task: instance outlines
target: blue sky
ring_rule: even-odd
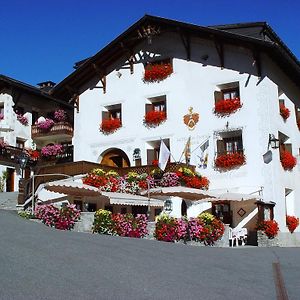
[[[94,54],[145,14],[145,13],[192,23],[200,25],[208,25],[243,22],[260,21],[267,21],[298,58],[300,58],[300,45],[299,41],[300,23],[299,17],[300,1],[292,0],[189,0],[182,1],[176,0],[90,0],[8,0],[0,0],[0,34],[1,38],[0,51],[0,73],[34,85],[39,82],[47,80],[58,82],[72,72],[72,67],[75,62]]]

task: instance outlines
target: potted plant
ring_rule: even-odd
[[[240,99],[241,98],[235,98],[233,99],[226,99],[218,101],[215,105],[214,112],[217,115],[221,117],[234,113],[239,109],[243,106],[242,105]]]
[[[284,104],[280,104],[280,114],[285,121],[289,118],[290,114],[290,111],[287,107],[286,108]]]
[[[246,161],[245,155],[243,153],[237,152],[232,153],[220,154],[219,154],[215,160],[215,167],[218,169],[222,169],[229,170],[243,165]]]
[[[67,117],[66,111],[62,109],[59,109],[55,111],[54,114],[54,120],[58,122],[62,122],[66,121]]]
[[[144,121],[143,122],[146,127],[150,128],[154,128],[158,126],[166,121],[166,112],[162,111],[150,111],[146,113],[144,117]]]
[[[173,69],[171,64],[169,63],[149,63],[145,68],[144,76],[143,79],[144,83],[148,83],[159,82],[164,80],[168,77],[173,73]]]
[[[299,218],[298,218],[294,216],[286,216],[286,223],[288,228],[291,233],[293,233],[295,229],[299,226]]]
[[[38,128],[46,132],[50,130],[53,126],[54,125],[54,121],[52,119],[48,118],[44,119],[46,120],[40,121],[38,122],[37,125]]]
[[[113,133],[117,130],[122,126],[121,124],[121,120],[117,118],[113,118],[115,119],[107,119],[103,120],[101,124],[100,125],[100,130],[103,134],[108,135]]]
[[[291,171],[296,165],[297,163],[297,159],[289,152],[285,150],[280,152],[280,159],[282,166],[284,169],[285,170]]]
[[[52,158],[63,153],[63,146],[60,144],[51,144],[53,145],[49,145],[42,147],[41,151],[41,155],[44,157],[48,158]]]

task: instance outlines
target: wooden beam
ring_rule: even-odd
[[[11,87],[12,95],[11,95],[13,99],[14,104],[13,107],[15,109],[21,97],[22,93],[20,91],[18,92],[15,88]]]
[[[190,39],[190,35],[186,33],[182,32],[183,31],[179,28],[177,28],[177,32],[178,31],[183,44],[185,48],[187,57],[187,61],[190,61],[191,59],[191,54]]]
[[[102,87],[98,87],[103,89],[103,92],[105,95],[106,91],[106,78],[105,71],[97,65],[95,63],[93,64],[92,65],[97,74],[99,75],[101,83],[102,83]]]
[[[224,48],[223,43],[219,41],[215,38],[214,37],[214,41],[217,52],[220,60],[220,65],[222,70],[224,67]]]
[[[254,61],[253,62],[253,67],[255,64],[256,68],[258,77],[261,78],[262,76],[261,60],[260,55],[256,50],[253,50],[253,57]]]

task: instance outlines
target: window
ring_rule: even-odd
[[[25,141],[23,139],[17,138],[16,141],[16,147],[22,149],[24,149]]]
[[[173,62],[171,58],[168,58],[164,59],[159,59],[161,60],[155,59],[152,61],[147,62],[144,67],[146,68],[148,64],[149,65],[163,65],[170,64],[172,67],[173,68],[172,62]]]
[[[226,154],[239,152],[243,152],[242,132],[243,131],[239,130],[237,131],[227,132],[223,132],[219,133],[219,138],[217,141],[217,153],[220,154]]]
[[[239,86],[239,82],[231,82],[233,83],[222,84],[217,86],[217,90],[214,93],[215,103],[218,103],[219,101],[226,100],[232,100],[238,98],[240,98]]]
[[[156,141],[151,141],[147,142],[147,163],[148,165],[152,165],[153,161],[158,160],[159,158],[159,154],[161,141],[159,140],[154,140]],[[169,139],[165,139],[163,140],[166,146],[170,149],[170,141]],[[170,161],[170,158],[169,159]]]
[[[146,99],[148,100],[145,109],[146,113],[150,111],[156,111],[167,112],[166,97],[165,95],[161,95],[163,96],[154,97]]]
[[[122,120],[122,115],[121,104],[117,104],[117,105],[106,106],[105,108],[106,109],[102,111],[102,120],[115,119],[120,119],[121,122]]]

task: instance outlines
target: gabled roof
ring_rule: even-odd
[[[215,39],[227,44],[238,45],[242,45],[253,50],[267,53],[297,85],[300,81],[300,63],[288,48],[265,22],[243,23],[226,25],[210,26],[205,27],[149,15],[145,15],[110,43],[92,57],[82,61],[77,64],[77,69],[54,87],[50,93],[58,97],[69,98],[75,92],[83,92],[79,90],[83,85],[94,77],[100,69],[104,72],[110,64],[133,48],[142,39],[138,36],[138,32],[142,27],[146,28],[149,25],[154,25],[160,28],[162,32],[178,32],[184,34],[194,35],[202,38]]]
[[[4,88],[14,88],[19,91],[21,91],[24,93],[34,95],[45,99],[46,100],[53,101],[57,103],[62,104],[71,108],[73,106],[69,104],[62,100],[56,98],[50,95],[46,92],[38,88],[28,84],[20,81],[1,74],[0,75],[0,91]]]

